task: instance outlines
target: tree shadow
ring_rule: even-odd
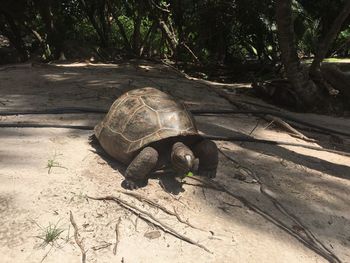
[[[274,193],[276,198],[294,214],[298,216],[318,236],[328,243],[338,240],[348,246],[350,242],[346,241],[346,236],[350,235],[350,220],[340,212],[348,202],[345,191],[348,189],[340,183],[328,180],[316,180],[317,176],[308,171],[302,174],[297,168],[294,172],[289,167],[280,175],[273,177],[271,173],[272,168],[281,164],[275,160],[257,159],[249,153],[263,153],[287,160],[294,164],[304,166],[312,170],[342,179],[350,179],[350,167],[345,164],[337,164],[316,157],[298,153],[280,146],[251,143],[242,143],[240,151],[224,150],[231,155],[243,166],[252,166],[252,163],[258,165],[256,169],[262,182]],[[37,87],[32,90],[30,84],[27,89],[7,90],[6,94],[17,101],[12,108],[17,109],[33,108],[38,109],[55,106],[70,105],[90,105],[107,109],[112,102],[124,91],[143,83],[150,85],[154,85],[154,78],[162,89],[171,91],[173,95],[198,106],[204,106],[208,108],[220,100],[214,102],[203,98],[204,91],[188,91],[189,87],[196,86],[193,82],[173,76],[159,76],[159,70],[150,68],[135,70],[132,65],[128,68],[101,66],[100,71],[105,75],[103,79],[96,79],[94,72],[95,68],[78,69],[73,67],[52,68],[52,73],[37,72],[39,78],[45,83],[56,77],[56,85],[46,90],[45,86]],[[289,219],[283,219],[283,215],[276,209],[269,199],[262,195],[257,184],[243,181],[234,178],[235,169],[232,163],[222,157],[217,180],[222,183],[231,191],[236,193],[258,207],[267,214],[286,221],[292,228],[293,226]],[[267,222],[257,223],[262,218],[248,214],[249,209],[243,205],[239,207],[227,205],[233,200],[223,192],[206,188],[207,198],[197,197],[198,202],[209,209],[213,209],[215,214],[223,213],[228,222],[234,221],[257,231],[266,233],[270,230],[263,226]],[[208,134],[226,136],[238,135],[244,137],[248,135],[219,125],[213,121],[197,118],[200,130]],[[170,193],[179,194],[182,190],[177,186],[173,176],[166,173],[155,173],[151,176],[162,182],[163,188]],[[93,152],[99,155],[113,168],[124,174],[126,167],[107,155],[98,143],[92,142]],[[312,192],[313,185],[328,189],[324,190],[329,196],[334,196],[335,200],[315,200],[311,198],[305,201],[303,194],[297,194],[293,192],[304,193]],[[13,135],[9,129],[1,130],[1,140]],[[185,186],[186,191],[200,186]],[[287,186],[280,184],[279,180],[289,182]],[[44,103],[39,103],[35,98],[41,97]],[[76,133],[76,131],[67,131],[67,135]],[[328,223],[329,218],[333,218],[333,224]],[[130,76],[130,67],[135,76]],[[29,136],[30,132],[25,132],[23,136]],[[228,125],[234,127],[234,121]],[[51,76],[46,74],[55,74],[58,76]],[[208,205],[212,201],[215,205]],[[197,86],[204,90],[202,85]],[[10,158],[16,159],[16,155]],[[85,75],[90,75],[86,79]]]
[[[281,158],[317,171],[330,174],[339,178],[350,179],[350,165],[343,165],[330,162],[316,157],[298,153],[278,145],[269,145],[269,147],[266,147],[267,143],[243,142],[240,142],[241,147],[252,150],[258,152],[262,152],[269,155],[277,156]],[[209,135],[218,136],[216,135],[231,137],[229,136],[237,137],[242,139],[246,138],[247,139],[252,137],[237,131],[226,128],[214,123],[210,123],[201,121],[197,121],[200,130]],[[239,143],[239,140],[236,142]]]
[[[225,191],[206,189],[206,199],[196,198],[203,205],[207,205],[210,199],[211,206],[217,213],[221,213],[228,221],[234,220],[237,224],[247,225],[252,229],[259,231],[268,231],[264,225],[272,224],[299,240],[301,235],[303,240],[309,240],[305,244],[315,252],[319,253],[317,246],[321,246],[341,258],[346,258],[346,249],[350,244],[348,238],[350,231],[350,219],[346,216],[348,209],[348,193],[350,185],[343,185],[341,181],[332,179],[332,177],[322,176],[312,171],[303,172],[301,168],[293,169],[282,166],[277,158],[256,158],[255,149],[247,149],[244,144],[240,151],[224,149],[225,153],[235,160],[234,165],[225,157],[221,155],[218,178],[213,180],[222,185],[232,194],[227,194]],[[256,174],[260,182],[254,183],[240,179],[234,175],[240,172],[236,165],[236,161],[240,167],[245,167]],[[255,218],[246,213],[246,209],[253,210],[256,214]],[[307,238],[306,231],[314,236],[315,243]],[[232,196],[239,201],[242,205],[232,204]],[[261,218],[267,221],[256,224],[256,219]],[[267,146],[264,150],[271,147],[275,148],[275,146]]]

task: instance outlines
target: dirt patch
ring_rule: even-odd
[[[69,217],[71,210],[77,224],[86,252],[87,262],[213,262],[326,262],[330,260],[350,261],[350,207],[349,203],[350,183],[350,158],[336,154],[312,150],[299,147],[244,143],[216,142],[221,150],[219,171],[215,182],[225,187],[225,191],[189,178],[177,189],[176,194],[165,192],[158,177],[150,179],[148,186],[135,192],[178,214],[184,222],[189,222],[194,228],[179,221],[176,217],[120,192],[124,167],[114,161],[99,155],[88,142],[92,131],[54,128],[0,128],[0,179],[0,222],[3,227],[0,232],[0,252],[3,262],[67,262],[81,262],[81,252],[74,239]],[[35,110],[73,106],[108,109],[112,102],[125,90],[136,87],[153,86],[168,92],[184,102],[192,109],[225,109],[233,107],[201,83],[184,79],[165,66],[138,61],[132,61],[127,63],[111,64],[22,65],[0,68],[0,112]],[[303,141],[274,128],[263,121],[249,115],[196,116],[200,130],[217,134],[238,133],[249,134],[256,127],[252,135],[258,138],[271,139],[317,146],[332,147],[326,137],[321,137],[317,144]],[[104,114],[84,114],[72,114],[1,116],[1,123],[38,123],[94,126]],[[168,234],[112,201],[99,201],[88,199],[86,195],[98,197],[114,195],[150,213],[165,224],[207,248],[211,253]],[[306,114],[302,117],[319,124],[331,125],[341,130],[349,130],[350,123],[348,119]],[[41,236],[50,224],[63,231],[55,241],[44,246]],[[119,240],[115,256],[116,225],[119,221]],[[49,172],[48,163],[51,159],[55,164]]]

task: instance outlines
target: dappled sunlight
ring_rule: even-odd
[[[98,63],[80,62],[76,62],[74,63],[54,63],[50,64],[58,67],[67,68],[71,68],[88,67],[96,67],[113,68],[118,68],[119,66],[118,64],[114,64]]]
[[[287,146],[281,145],[281,147],[300,155],[301,156],[305,156],[306,158],[311,157],[313,157],[321,160],[325,162],[336,164],[343,166],[347,166],[349,169],[349,173],[350,171],[350,157],[341,156],[340,158],[339,154],[338,154],[325,151],[321,151],[299,147],[291,146]],[[348,178],[350,179],[350,174],[348,174]],[[318,145],[321,149],[323,147],[319,145]],[[325,168],[329,167],[330,166],[326,165]],[[343,175],[346,177],[346,174]]]
[[[45,262],[103,262],[250,263],[297,263],[350,262],[350,34],[349,26],[350,1],[293,1],[289,0],[251,1],[103,1],[91,0],[43,1],[35,0],[17,1],[5,0],[0,7],[0,142],[0,263]]]
[[[65,64],[63,68],[55,65],[42,65],[11,70],[4,72],[0,72],[0,91],[4,105],[0,104],[0,107],[4,109],[24,109],[38,109],[79,106],[84,107],[92,107],[108,109],[114,100],[124,92],[137,87],[152,86],[163,90],[180,99],[186,103],[193,105],[205,102],[206,105],[214,109],[220,107],[230,108],[229,104],[222,99],[215,96],[208,96],[209,94],[214,95],[214,93],[208,91],[204,86],[185,79],[176,75],[172,78],[169,70],[162,66],[148,66],[141,63],[134,62],[132,63],[112,64],[97,64],[96,67],[88,68],[79,66],[73,67],[69,66],[73,64]],[[13,84],[14,80],[22,85]],[[193,89],[191,93],[187,92],[189,88]],[[162,71],[167,72],[166,76]]]
[[[43,74],[42,76],[45,78],[49,79],[49,80],[54,82],[57,81],[62,81],[69,80],[75,77],[81,75],[77,73],[62,73],[60,74]]]
[[[84,157],[79,153],[79,148],[88,148],[88,143],[82,145],[82,143],[87,141],[92,132],[88,131],[65,129],[39,128],[1,128],[1,132],[0,135],[3,142],[0,146],[0,157],[2,164],[2,172],[8,171],[19,172],[27,169],[29,171],[34,169],[42,174],[43,172],[47,174],[47,163],[57,152],[58,156],[58,160],[65,164],[68,168],[74,168],[68,164],[70,164],[76,159],[81,159]],[[59,172],[66,172],[66,169],[58,169]]]
[[[235,198],[225,193],[208,188],[193,185],[192,179],[186,179],[183,192],[179,192],[174,198],[191,201],[187,205],[197,214],[190,220],[206,226],[225,241],[211,241],[219,246],[223,243],[232,249],[247,244],[263,243],[262,248],[267,249],[273,244],[274,248],[270,251],[277,258],[281,257],[280,251],[289,249],[289,254],[311,253],[286,231],[282,231],[269,216],[279,220],[292,229],[295,223],[278,210],[271,200],[261,192],[261,187],[251,175],[242,171],[243,166],[256,174],[270,196],[274,198],[295,215],[314,233],[325,242],[330,242],[339,250],[340,226],[350,224],[350,219],[345,216],[348,202],[346,193],[350,183],[346,178],[350,171],[346,158],[334,154],[307,149],[300,147],[242,142],[238,138],[237,142],[216,142],[223,152],[238,163],[231,162],[220,154],[220,164],[216,181],[240,198]],[[114,100],[125,91],[142,86],[153,86],[169,93],[188,105],[190,109],[232,109],[232,105],[209,90],[204,84],[171,75],[168,79],[161,66],[149,65],[141,62],[137,63],[110,65],[70,64],[55,66],[21,69],[22,74],[15,80],[18,70],[0,74],[2,99],[1,111],[9,111],[57,109],[67,107],[82,107],[107,111]],[[105,113],[75,113],[73,114],[51,114],[0,116],[2,124],[8,123],[86,126],[89,130],[50,128],[0,128],[0,139],[5,142],[0,146],[0,158],[4,164],[2,167],[5,174],[17,174],[18,178],[33,178],[38,181],[51,175],[50,180],[60,181],[60,177],[72,180],[76,175],[83,182],[88,181],[99,186],[99,190],[112,194],[119,188],[126,168],[103,154],[102,150],[89,145],[89,136],[93,134],[93,128],[103,117]],[[295,138],[259,119],[248,115],[194,116],[200,131],[206,135],[227,136],[237,136],[244,139],[249,135],[254,138],[282,141],[320,147],[315,143],[311,143]],[[161,189],[159,178],[155,177],[143,191],[152,191],[148,194],[154,197],[170,194]],[[53,168],[52,174],[48,175],[47,162],[59,153],[57,161],[62,167]],[[243,198],[250,204],[260,209],[260,215],[238,199]],[[73,186],[81,191],[82,187],[78,184]],[[349,231],[345,226],[344,232]]]
[[[286,190],[297,197],[301,197],[305,195],[312,200],[320,200],[325,205],[331,208],[338,205],[342,205],[342,201],[346,201],[346,190],[350,182],[345,179],[339,179],[327,174],[327,173],[318,171],[315,169],[308,169],[303,166],[276,155],[270,155],[267,153],[245,148],[245,146],[241,147],[236,146],[235,148],[229,147],[233,150],[228,150],[227,147],[223,146],[224,151],[226,152],[242,166],[253,170],[261,179],[265,183],[278,190],[283,187],[282,191]],[[341,198],[335,204],[333,198],[333,197]],[[278,180],[283,180],[283,186],[279,185]],[[321,187],[325,185],[329,186],[327,188]]]
[[[222,156],[220,160],[220,168],[218,177],[216,181],[222,184],[233,193],[244,198],[261,209],[265,213],[279,219],[292,229],[296,224],[279,211],[269,198],[262,194],[259,189],[259,184],[255,183],[245,182],[244,179],[235,179],[235,174],[240,171],[236,168],[237,164],[250,170],[259,177],[267,193],[300,219],[303,225],[313,232],[319,238],[332,244],[335,250],[339,250],[344,249],[345,243],[339,244],[339,235],[349,232],[350,218],[346,215],[350,208],[348,204],[348,189],[350,185],[349,181],[332,177],[314,170],[310,170],[288,162],[283,164],[278,156],[274,157],[257,152],[253,149],[249,150],[229,143],[219,143],[225,153],[232,157],[238,163],[229,165],[230,161],[226,159]],[[203,201],[203,205],[208,202],[217,204],[210,207],[218,213],[225,217],[227,221],[233,221],[237,224],[246,224],[250,227],[262,232],[266,231],[266,224],[275,224],[271,222],[260,225],[249,222],[248,217],[243,216],[243,220],[235,220],[240,217],[239,211],[250,211],[245,205],[235,202],[231,205],[225,205],[225,210],[222,210],[222,203],[227,204],[232,203],[233,199],[224,193],[220,194],[216,191],[208,189],[205,190],[206,200],[198,199]],[[272,234],[276,240],[283,239],[283,234],[277,237]],[[336,248],[334,243],[338,243]]]

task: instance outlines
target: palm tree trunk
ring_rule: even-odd
[[[317,98],[317,87],[305,72],[303,72],[299,59],[297,55],[297,51],[295,41],[294,26],[292,16],[292,0],[276,0],[276,19],[278,31],[278,39],[281,52],[282,62],[288,79],[292,85],[296,93],[299,97],[301,103],[300,107],[305,108],[309,108],[316,104],[315,98]]]

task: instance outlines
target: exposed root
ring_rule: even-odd
[[[165,207],[159,204],[154,201],[147,198],[141,195],[134,192],[132,192],[122,191],[123,194],[131,196],[135,198],[141,202],[145,202],[151,206],[155,207],[161,210],[167,214],[176,217],[178,221],[192,228],[207,232],[206,230],[199,228],[193,225],[186,220],[182,219],[178,213],[176,211],[175,206],[174,209],[173,207],[174,211],[172,211]]]
[[[88,196],[89,199],[96,200],[113,201],[142,219],[146,222],[150,223],[151,224],[165,232],[172,235],[173,236],[190,244],[194,245],[210,253],[214,253],[209,250],[209,249],[188,237],[185,236],[178,232],[177,231],[160,220],[156,218],[150,213],[141,209],[138,207],[132,204],[127,202],[119,197],[115,196],[96,197],[92,197]]]
[[[76,244],[78,245],[81,251],[82,256],[81,261],[82,263],[86,263],[86,251],[82,242],[82,238],[81,240],[77,224],[76,223],[73,216],[73,214],[70,210],[70,221],[74,229],[74,236]]]
[[[308,138],[290,125],[286,122],[284,121],[280,118],[274,116],[268,115],[266,115],[265,118],[266,119],[278,125],[282,128],[284,129],[294,137],[310,142],[310,141],[315,142],[315,141]]]
[[[97,251],[101,249],[107,248],[112,245],[112,243],[108,243],[106,242],[102,244],[97,246],[91,247],[94,251]]]
[[[121,222],[121,218],[119,217],[118,221],[115,226],[115,231],[116,239],[115,244],[113,248],[113,254],[116,255],[119,242],[119,237],[120,235],[119,230],[119,226]]]
[[[242,196],[231,192],[224,186],[212,180],[203,180],[202,178],[194,177],[188,177],[191,179],[200,182],[204,185],[208,185],[217,190],[222,191],[235,198],[241,202],[244,205],[264,218],[289,234],[299,241],[304,245],[330,262],[335,263],[339,263],[342,261],[319,240],[315,236],[311,231],[307,229],[295,215],[293,215],[280,203],[265,190],[265,188],[259,178],[252,172],[251,173],[252,175],[259,184],[261,193],[268,198],[279,211],[284,215],[291,220],[297,225],[298,229],[303,229],[303,233],[306,235],[301,235],[298,230],[297,230],[283,222],[273,215],[267,213],[259,208],[259,207],[252,203]],[[223,152],[221,153],[236,165],[238,163],[229,156]]]

